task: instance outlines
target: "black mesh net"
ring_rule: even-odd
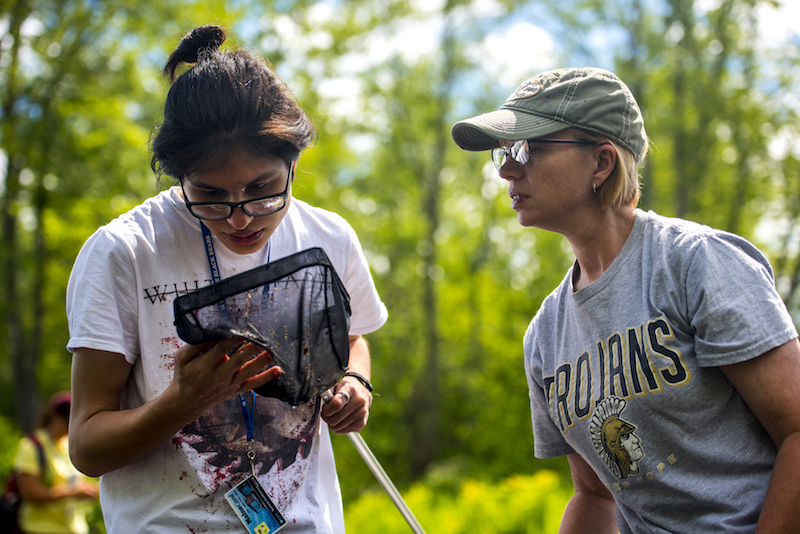
[[[350,319],[349,296],[324,251],[319,248],[312,248],[234,276],[179,297],[174,301],[175,325],[180,338],[191,344],[236,337],[255,343],[267,350],[284,372],[279,378],[255,390],[261,395],[278,398],[294,406],[305,403],[337,383],[347,369],[349,354],[348,336]]]

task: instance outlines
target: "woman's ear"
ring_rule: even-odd
[[[594,148],[594,153],[596,160],[596,167],[593,176],[593,180],[599,188],[612,173],[616,166],[617,162],[617,152],[613,145],[606,143]]]

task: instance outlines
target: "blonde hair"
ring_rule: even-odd
[[[645,143],[640,161],[635,154],[602,134],[578,128],[573,128],[576,140],[590,141],[598,145],[609,144],[613,146],[617,154],[617,163],[611,174],[597,191],[598,198],[602,209],[609,207],[616,208],[624,206],[637,207],[641,195],[639,166],[645,159],[649,143]]]

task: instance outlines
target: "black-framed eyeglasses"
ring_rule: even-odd
[[[509,156],[516,162],[522,165],[528,162],[530,158],[529,143],[555,143],[572,144],[591,145],[596,144],[589,141],[565,139],[533,139],[529,140],[518,140],[508,147],[502,146],[491,150],[492,161],[498,171],[503,166]]]
[[[185,204],[192,215],[201,220],[224,220],[230,218],[235,208],[240,208],[248,215],[254,217],[268,215],[282,210],[286,205],[292,176],[295,165],[291,165],[287,178],[286,186],[283,192],[259,198],[236,202],[193,202],[189,201],[184,188],[183,179],[180,180]]]

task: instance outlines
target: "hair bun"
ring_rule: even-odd
[[[226,33],[223,27],[212,25],[207,25],[195,28],[183,37],[175,50],[170,56],[164,68],[164,72],[171,81],[175,81],[175,73],[179,65],[182,63],[192,64],[197,63],[201,55],[216,52],[226,39]]]
[[[207,25],[194,28],[191,32],[184,36],[177,48],[186,47],[187,52],[192,49],[196,55],[199,50],[207,49],[217,50],[226,39],[226,32],[221,26]]]

